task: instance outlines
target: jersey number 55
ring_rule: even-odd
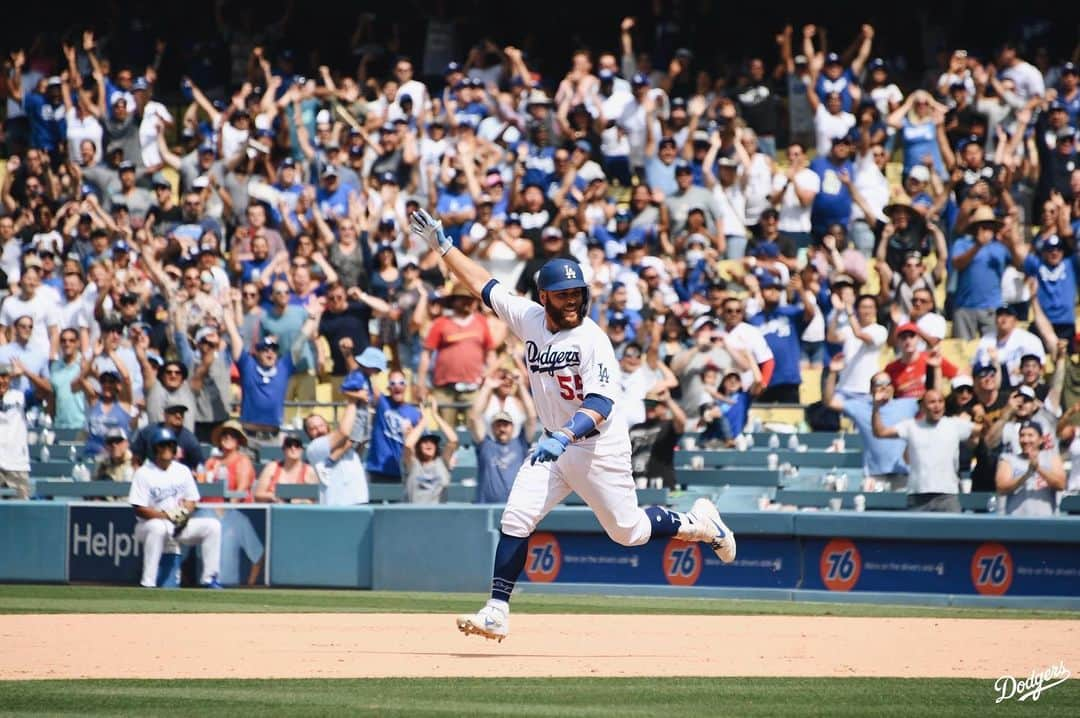
[[[576,399],[579,401],[583,400],[583,383],[580,375],[575,375],[569,376],[559,375],[555,377],[559,385],[560,392],[560,397],[566,400],[572,400]]]

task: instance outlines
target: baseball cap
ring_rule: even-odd
[[[598,75],[599,80],[603,82],[612,80],[614,77],[614,72],[606,68],[602,68],[604,69],[599,70]]]
[[[1042,241],[1040,250],[1045,250],[1053,248],[1062,248],[1063,243],[1059,236],[1054,233]]]
[[[208,337],[219,332],[216,328],[208,326],[204,326],[199,328],[195,334],[195,344],[198,344]]]
[[[332,165],[328,165],[322,170],[321,177],[324,178],[337,177],[338,175],[337,169]]]
[[[256,344],[256,350],[270,349],[279,350],[279,345],[276,339],[271,336],[266,336]]]
[[[1030,386],[1022,385],[1017,389],[1017,393],[1029,400],[1034,400],[1037,398],[1035,392]]]
[[[918,328],[916,324],[911,322],[907,322],[898,326],[896,330],[896,334],[898,337],[906,333],[910,333],[918,336]]]
[[[521,222],[520,213],[513,212],[508,214],[505,223],[507,225],[511,225],[511,224],[520,226]]]
[[[779,278],[770,272],[762,272],[758,277],[759,286],[763,289],[772,288],[779,288],[781,285]]]
[[[541,237],[544,238],[557,238],[561,239],[563,235],[561,231],[558,227],[552,226],[547,226],[542,230]]]
[[[998,307],[995,311],[995,315],[999,315],[1006,314],[1010,315],[1014,317],[1019,317],[1018,313],[1015,307],[1011,305],[1003,305]]]
[[[631,81],[631,84],[635,86],[650,86],[651,83],[647,74],[640,72],[633,74]]]
[[[153,188],[166,188],[171,189],[172,185],[165,176],[159,173],[154,173],[151,183]]]
[[[689,174],[693,172],[692,168],[689,163],[684,160],[678,160],[675,164],[674,170],[676,175],[681,174]],[[672,140],[673,145],[675,140]]]
[[[369,346],[362,352],[354,357],[356,361],[362,367],[379,371],[383,371],[387,369],[388,364],[385,356],[382,351],[374,347]]]
[[[973,374],[977,377],[991,373],[996,373],[996,367],[988,361],[983,361],[973,366]]]
[[[448,75],[462,71],[460,63],[454,61],[450,61],[446,66],[444,71],[444,75]]]
[[[775,242],[769,241],[763,241],[756,245],[753,250],[753,256],[758,257],[777,258],[779,255],[779,247]]]
[[[0,365],[0,376],[8,376],[12,374],[13,369],[10,363],[2,362]]]
[[[132,85],[132,91],[147,91],[149,88],[149,84],[145,78],[141,76],[133,80]]]
[[[165,406],[162,413],[185,413],[188,411],[188,407],[183,404],[174,403]]]
[[[1061,74],[1080,74],[1080,70],[1075,63],[1071,62],[1067,62],[1062,65],[1061,70]]]
[[[973,380],[971,376],[967,375],[956,375],[951,381],[951,386],[954,391],[958,389],[966,387],[970,389],[973,388]]]
[[[714,328],[718,325],[716,321],[712,316],[705,315],[700,317],[693,322],[690,329],[691,334],[695,334],[705,327]]]
[[[663,147],[669,145],[676,148],[677,144],[674,137],[668,136],[660,139],[657,147]]]
[[[981,144],[981,138],[975,135],[969,135],[957,141],[956,147],[958,151],[961,151],[971,144]]]
[[[490,419],[490,423],[492,426],[496,423],[500,422],[513,423],[513,419],[509,413],[505,411],[499,411],[494,414]]]
[[[108,429],[104,437],[106,443],[112,443],[126,440],[128,438],[124,429],[120,427],[113,427]]]
[[[797,54],[793,59],[795,65],[808,65],[808,59],[806,55],[802,54]]]
[[[825,58],[825,65],[836,64],[841,64],[841,60],[839,54],[833,52],[829,52]]]
[[[1034,360],[1040,365],[1044,364],[1043,358],[1036,354],[1032,353],[1026,353],[1020,357],[1020,363],[1022,364],[1029,360]]]
[[[124,160],[119,163],[117,167],[118,172],[133,171],[136,169],[134,163],[128,160]]]
[[[931,177],[929,168],[924,165],[915,165],[909,172],[909,178],[924,183],[930,181]]]
[[[582,139],[575,142],[575,149],[581,150],[587,154],[592,154],[592,144],[586,140]]]
[[[878,57],[871,60],[868,66],[868,70],[873,71],[879,69],[887,69],[887,64],[883,58]]]
[[[639,248],[645,246],[645,239],[643,235],[639,234],[635,234],[627,237],[625,241],[627,248]]]
[[[1040,436],[1044,434],[1043,426],[1038,422],[1032,419],[1028,419],[1021,422],[1018,427],[1018,431],[1026,428],[1030,428],[1036,430]]]
[[[620,326],[624,327],[629,323],[629,319],[625,313],[616,311],[611,316],[608,321],[609,326]]]

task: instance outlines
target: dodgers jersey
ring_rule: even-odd
[[[539,420],[547,431],[554,432],[563,427],[578,409],[586,395],[595,394],[609,399],[613,404],[610,414],[599,426],[597,435],[575,442],[574,446],[601,446],[611,450],[630,449],[628,427],[621,411],[621,373],[609,338],[592,319],[586,317],[580,325],[572,329],[552,332],[547,329],[545,308],[531,300],[513,295],[497,281],[491,280],[483,293],[484,301],[525,345],[524,360]]]
[[[174,460],[165,471],[151,461],[147,461],[134,474],[128,499],[132,505],[166,511],[170,511],[179,507],[182,500],[198,501],[200,496],[190,469]],[[139,518],[140,523],[145,519]]]

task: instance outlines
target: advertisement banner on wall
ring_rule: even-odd
[[[137,585],[142,569],[142,546],[134,538],[136,520],[133,510],[129,505],[74,504],[70,507],[68,581]],[[218,580],[225,585],[263,585],[266,581],[265,561],[267,541],[268,513],[265,507],[244,507],[200,506],[195,516],[213,518],[222,523],[221,569]],[[191,547],[182,547],[185,560],[191,551]]]
[[[638,547],[622,547],[603,534],[537,533],[529,539],[524,578],[535,583],[609,583],[613,584],[795,588],[800,576],[800,558],[797,543],[791,540],[750,537],[739,542],[738,557],[732,565],[723,565],[708,546],[675,540],[650,542]]]
[[[805,553],[807,562],[806,579],[802,588],[838,591],[868,591],[971,594],[1002,596],[1080,596],[1080,555],[1069,547],[1050,544],[978,542],[928,543],[836,538],[829,540],[807,540]]]

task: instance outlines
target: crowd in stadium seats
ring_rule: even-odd
[[[865,442],[864,475],[909,493],[910,508],[955,511],[962,481],[1005,495],[1010,514],[1052,515],[1057,491],[1080,488],[1080,362],[1075,358],[1080,212],[1080,70],[1071,57],[1031,59],[1012,41],[981,57],[957,47],[921,86],[875,53],[875,28],[864,24],[848,47],[835,47],[815,25],[780,28],[773,56],[748,57],[731,77],[720,76],[686,50],[652,48],[633,17],[611,23],[610,50],[573,52],[563,76],[542,76],[529,52],[489,41],[431,78],[410,57],[308,68],[284,44],[251,46],[232,66],[183,78],[180,89],[159,87],[158,68],[169,47],[159,42],[142,67],[110,62],[108,37],[84,31],[54,47],[10,48],[4,57],[6,163],[0,169],[0,485],[26,498],[37,451],[26,447],[42,424],[86,434],[80,453],[98,477],[124,481],[152,451],[148,436],[161,425],[175,433],[182,461],[206,480],[225,479],[239,500],[273,501],[278,484],[317,483],[327,504],[364,503],[375,484],[398,484],[409,501],[445,502],[463,425],[475,451],[478,501],[501,502],[537,430],[521,342],[409,232],[409,214],[423,207],[439,219],[456,245],[516,292],[537,299],[536,272],[548,258],[579,261],[590,287],[591,314],[616,347],[638,478],[676,486],[669,458],[683,432],[699,431],[703,448],[734,448],[762,406],[803,407],[808,428],[836,431],[844,415]],[[248,451],[280,448],[272,461],[252,463]]]

